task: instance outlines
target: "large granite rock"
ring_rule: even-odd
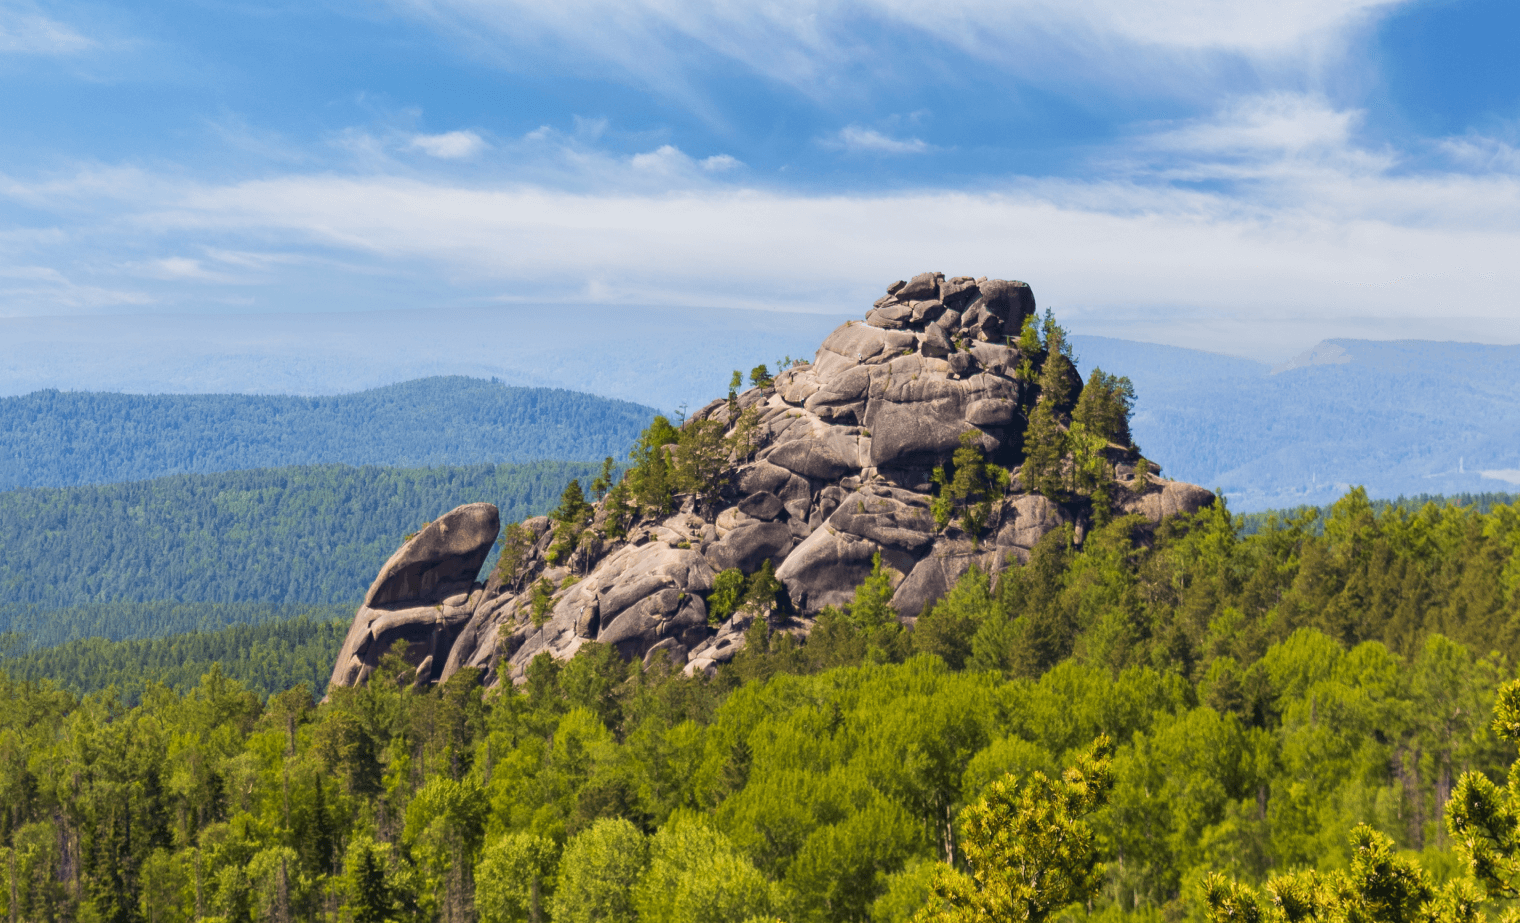
[[[712,402],[692,415],[692,421],[716,421],[731,433],[742,416],[755,441],[742,458],[731,458],[717,503],[678,496],[676,514],[633,523],[624,537],[582,545],[574,570],[545,560],[554,525],[544,516],[525,521],[530,541],[513,576],[477,574],[499,530],[495,508],[478,503],[454,510],[407,542],[384,565],[361,606],[333,672],[334,685],[360,683],[398,639],[422,682],[441,682],[466,667],[482,669],[488,683],[520,681],[529,663],[540,654],[565,660],[590,641],[612,646],[629,660],[663,658],[709,674],[738,650],[756,613],[746,608],[715,625],[706,602],[719,573],[732,568],[749,575],[771,561],[791,615],[783,629],[803,634],[822,607],[847,605],[878,557],[892,575],[894,607],[908,623],[926,611],[973,565],[992,573],[1027,559],[1034,545],[1052,530],[1070,526],[1079,543],[1091,513],[1081,498],[1068,505],[1016,491],[996,501],[980,537],[965,537],[954,522],[938,528],[932,512],[933,468],[946,464],[968,431],[989,459],[1012,469],[1022,461],[1019,448],[1034,387],[1017,376],[1024,358],[1012,343],[1036,304],[1027,284],[926,272],[892,285],[860,321],[846,323],[827,337],[812,360],[781,372],[770,386]],[[1212,494],[1196,486],[1153,479],[1145,493],[1120,490],[1117,512],[1137,513],[1154,522],[1211,503]],[[1140,456],[1134,447],[1111,446],[1112,463],[1128,473]],[[1072,394],[1083,387],[1073,372]]]
[[[408,659],[419,666],[418,680],[425,682],[434,678],[434,664],[441,668],[461,628],[469,621],[483,594],[475,579],[500,531],[499,512],[493,504],[479,503],[458,507],[423,528],[392,555],[372,583],[341,648],[330,683],[343,686],[361,682],[396,641],[406,642]]]

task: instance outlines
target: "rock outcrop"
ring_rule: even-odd
[[[394,642],[401,639],[421,682],[443,681],[463,667],[481,668],[488,683],[520,680],[529,662],[542,652],[565,660],[590,640],[615,647],[627,659],[664,655],[691,670],[711,670],[743,647],[744,630],[757,615],[745,609],[715,625],[706,605],[717,575],[729,568],[752,574],[769,560],[783,589],[790,629],[804,635],[819,610],[848,603],[878,554],[894,576],[894,608],[910,623],[927,610],[973,563],[993,573],[1027,558],[1030,550],[1049,531],[1071,525],[1079,542],[1093,511],[1084,497],[1061,502],[1020,492],[1016,473],[1011,494],[992,498],[981,535],[968,537],[955,523],[938,528],[932,510],[934,468],[947,464],[967,433],[988,461],[1015,470],[1022,460],[1021,440],[1037,386],[1018,374],[1026,359],[1013,344],[1036,303],[1026,283],[926,273],[892,285],[865,315],[834,330],[811,361],[780,372],[770,384],[703,407],[686,424],[748,438],[728,455],[710,491],[674,496],[670,514],[636,517],[609,539],[607,503],[597,504],[585,535],[568,556],[554,553],[555,524],[543,516],[522,523],[511,569],[476,579],[499,528],[495,507],[475,503],[452,511],[407,541],[385,565],[360,608],[333,673],[334,685],[361,683]],[[1152,522],[1213,502],[1210,491],[1149,476],[1134,482],[1138,449],[1112,444],[1105,455],[1111,471],[1129,482],[1113,512],[1138,514]],[[1083,386],[1072,372],[1072,393]]]

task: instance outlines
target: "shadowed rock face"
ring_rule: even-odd
[[[499,513],[493,504],[477,503],[459,507],[431,523],[406,542],[387,560],[369,589],[337,659],[330,683],[342,686],[362,682],[396,641],[405,641],[410,662],[419,666],[419,682],[430,681],[441,667],[460,629],[467,622],[481,593],[476,578],[500,531]]]
[[[1014,493],[993,503],[985,530],[975,543],[955,525],[937,529],[931,511],[933,468],[947,463],[967,431],[990,460],[1013,469],[1023,460],[1020,445],[1034,386],[1015,376],[1024,358],[1012,344],[1036,303],[1025,283],[927,273],[892,285],[860,320],[839,327],[824,341],[813,361],[781,372],[771,386],[739,395],[736,409],[719,399],[691,416],[732,428],[736,411],[752,413],[759,442],[748,456],[729,459],[722,497],[710,509],[680,495],[676,515],[633,523],[625,538],[586,546],[574,573],[544,560],[554,532],[544,516],[524,522],[532,542],[509,586],[496,574],[482,584],[477,573],[500,529],[494,507],[478,504],[455,509],[404,545],[381,570],[361,607],[333,674],[334,685],[361,683],[395,639],[405,640],[420,682],[443,681],[465,666],[483,669],[488,683],[522,679],[528,662],[541,653],[568,660],[588,640],[614,646],[625,658],[651,658],[657,651],[692,670],[712,671],[739,650],[753,613],[740,612],[718,626],[709,625],[706,598],[718,573],[732,567],[751,574],[769,559],[791,605],[786,628],[804,635],[821,608],[847,604],[879,555],[894,576],[893,606],[907,622],[920,616],[974,564],[991,574],[1024,560],[1042,535],[1069,525],[1079,542],[1091,513],[1083,499],[1066,506],[1042,496]],[[1138,514],[1153,522],[1212,503],[1213,495],[1200,487],[1150,479],[1145,491],[1125,491],[1118,512]],[[1111,445],[1108,456],[1121,476],[1132,476],[1138,449]],[[598,505],[592,528],[601,525],[606,512]],[[535,621],[533,586],[541,587]]]

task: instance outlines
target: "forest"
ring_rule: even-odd
[[[0,491],[18,487],[63,487],[272,467],[329,464],[417,467],[539,462],[547,459],[597,462],[609,455],[621,457],[656,412],[639,404],[560,389],[516,387],[460,376],[421,379],[350,394],[319,396],[224,394],[132,394],[46,390],[0,400],[0,434],[6,435],[0,455]]]
[[[214,665],[227,677],[264,699],[301,683],[318,692],[325,689],[335,657],[352,620],[352,606],[331,606],[312,609],[293,618],[235,622],[215,629],[187,631],[161,637],[112,640],[96,635],[45,647],[33,647],[33,640],[16,632],[0,635],[0,672],[18,681],[48,681],[54,686],[79,696],[109,689],[125,703],[138,704],[147,689],[158,684],[182,693],[194,688]]]
[[[551,510],[568,481],[577,477],[588,481],[600,467],[591,463],[541,462],[521,465],[492,464],[416,469],[322,465],[189,475],[111,485],[20,489],[0,494],[0,618],[32,606],[50,610],[103,603],[263,603],[301,605],[358,601],[380,566],[411,531],[457,505],[479,501],[495,502],[507,522]],[[53,637],[79,637],[55,626]]]
[[[1156,527],[1118,517],[1074,545],[1070,531],[1051,532],[1029,559],[992,578],[973,570],[912,630],[896,623],[886,574],[869,577],[846,608],[826,610],[804,644],[756,619],[745,650],[713,678],[686,676],[656,657],[647,667],[590,643],[569,663],[535,660],[525,686],[484,691],[468,670],[440,688],[417,688],[403,659],[390,655],[366,687],[337,689],[320,705],[304,683],[274,694],[215,665],[190,687],[144,683],[130,700],[117,689],[80,696],[51,681],[0,680],[0,865],[4,914],[19,919],[420,920],[899,920],[955,917],[943,884],[986,852],[983,822],[1010,786],[1070,787],[1105,742],[1103,797],[1084,810],[1097,871],[1092,897],[1030,915],[1082,920],[1202,919],[1219,914],[1226,879],[1242,902],[1273,875],[1311,867],[1330,872],[1365,868],[1367,837],[1387,838],[1389,863],[1418,863],[1432,888],[1467,879],[1463,855],[1443,816],[1452,792],[1484,792],[1477,778],[1502,784],[1516,746],[1495,732],[1495,695],[1520,656],[1520,508],[1383,507],[1352,491],[1314,529],[1310,513],[1246,534],[1223,504]],[[1492,916],[1513,912],[1497,885],[1474,907]]]

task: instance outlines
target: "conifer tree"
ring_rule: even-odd
[[[952,456],[952,475],[948,477],[942,465],[933,470],[932,479],[940,488],[939,494],[930,504],[937,528],[943,529],[959,510],[959,525],[976,543],[985,527],[995,500],[1008,490],[1009,474],[999,466],[986,462],[979,446],[979,431],[973,429],[960,434],[960,445]]]
[[[1026,491],[1040,493],[1053,499],[1060,499],[1062,483],[1061,471],[1066,453],[1066,432],[1057,421],[1053,403],[1042,398],[1030,412],[1023,440],[1025,457],[1020,472],[1022,484]]]

